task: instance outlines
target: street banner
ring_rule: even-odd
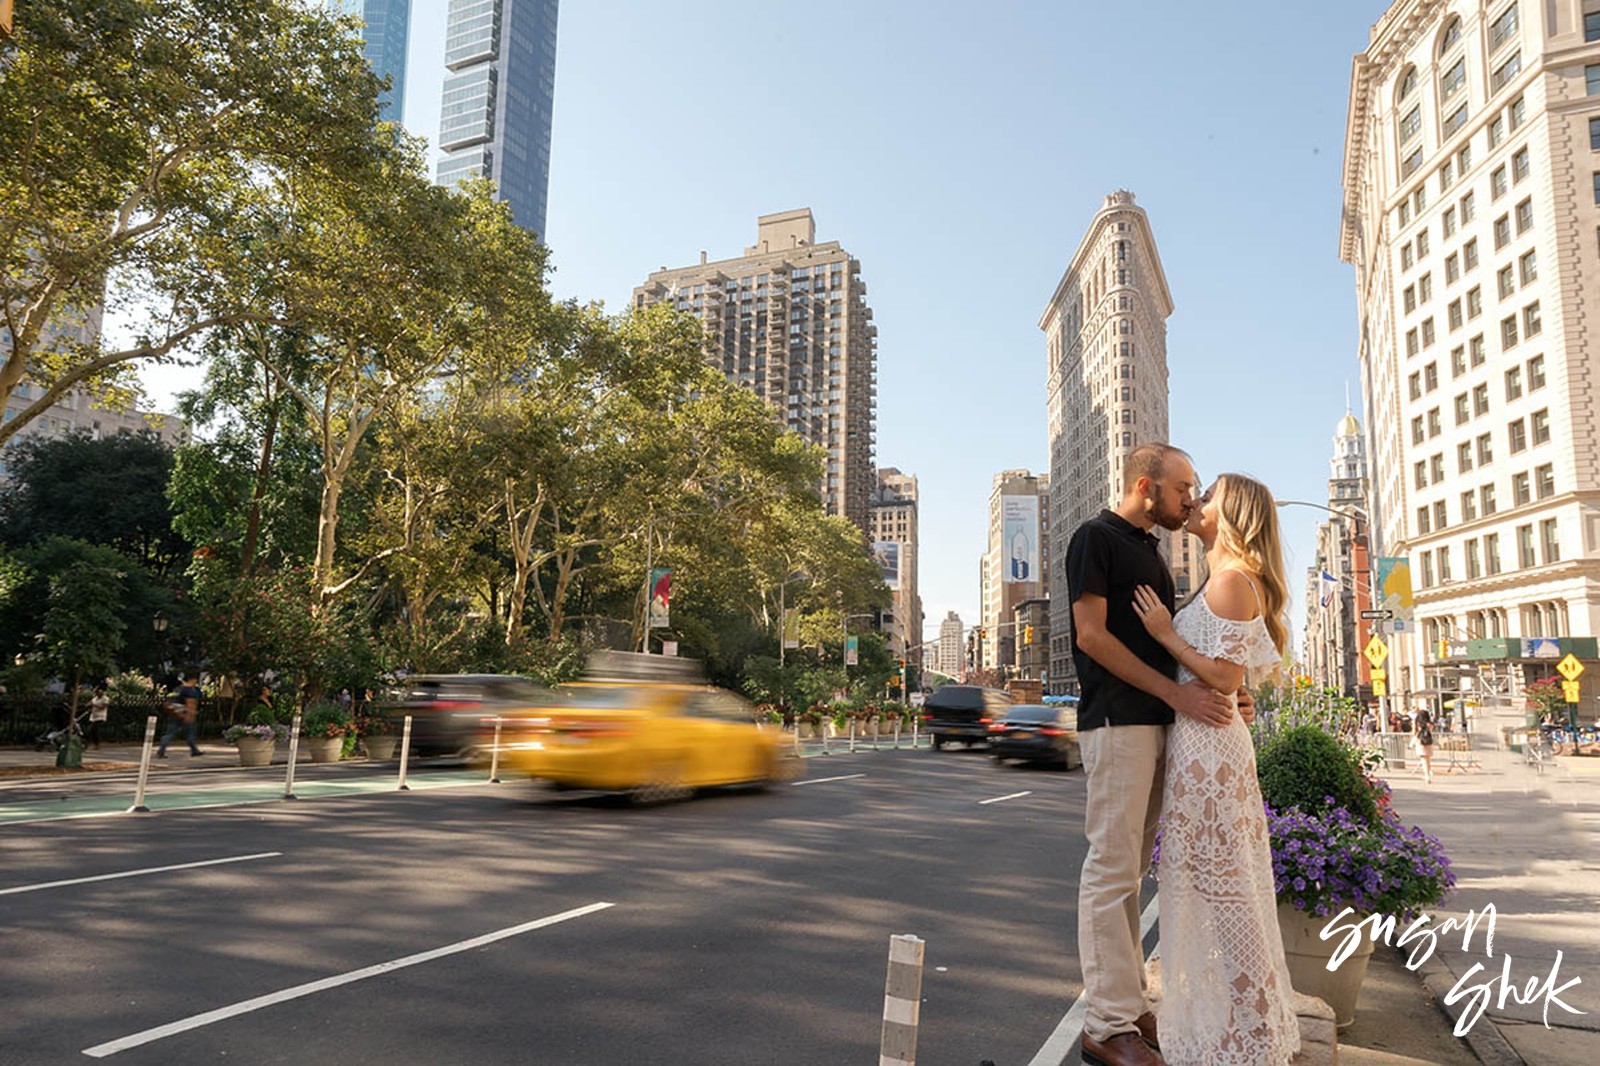
[[[858,665],[858,637],[854,635],[850,635],[846,637],[845,652],[845,666],[851,666]]]
[[[1039,516],[1038,497],[1034,495],[1022,496],[1006,496],[1002,498],[1002,546],[1006,561],[1002,579],[1005,584],[1040,581],[1039,546]]]
[[[787,649],[796,649],[800,647],[800,617],[798,608],[785,608],[782,629],[783,646]]]
[[[900,555],[901,545],[897,542],[880,542],[874,542],[873,551],[880,568],[882,577],[889,590],[898,591],[900,587]]]
[[[1397,634],[1416,630],[1413,590],[1409,560],[1403,557],[1378,557],[1377,562],[1378,581],[1382,597],[1383,608],[1393,612],[1392,628]]]
[[[650,593],[648,608],[648,628],[653,629],[670,627],[669,608],[671,581],[671,568],[652,568],[649,585]]]

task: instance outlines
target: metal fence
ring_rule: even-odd
[[[53,695],[21,696],[0,696],[0,744],[29,744],[65,720],[68,699]],[[166,698],[153,695],[113,696],[100,732],[103,742],[136,742],[142,740],[147,716],[154,714],[161,718],[160,729],[167,725],[162,709]],[[216,736],[230,723],[236,701],[208,698],[200,701],[197,727],[201,737]],[[79,701],[80,728],[87,729],[88,696],[83,696]]]

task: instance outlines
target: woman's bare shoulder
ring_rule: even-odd
[[[1260,615],[1258,593],[1253,576],[1238,568],[1230,567],[1212,573],[1204,594],[1207,605],[1217,617],[1237,621],[1247,621]]]

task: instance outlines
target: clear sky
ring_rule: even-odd
[[[742,254],[761,214],[810,206],[820,241],[837,240],[860,260],[879,337],[877,461],[920,478],[921,593],[930,637],[948,609],[978,621],[978,571],[993,473],[1013,466],[1047,471],[1045,342],[1036,322],[1105,194],[1127,187],[1148,212],[1176,306],[1168,329],[1172,439],[1193,453],[1203,479],[1229,469],[1260,477],[1282,498],[1326,502],[1333,432],[1349,392],[1359,411],[1354,270],[1338,261],[1342,153],[1351,64],[1388,2],[1295,3],[1243,0],[1219,6],[1172,0],[953,3],[925,0],[812,0],[808,4],[563,0],[560,16],[547,242],[554,252],[554,293],[621,309],[650,270]],[[414,0],[405,122],[414,134],[437,139],[446,0]],[[1284,509],[1296,629],[1320,511]],[[165,382],[151,378],[152,397],[161,402]]]

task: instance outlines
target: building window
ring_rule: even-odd
[[[1401,167],[1401,177],[1406,178],[1412,175],[1420,168],[1423,158],[1422,148],[1418,147],[1403,159]]]
[[[1469,471],[1473,468],[1471,442],[1465,442],[1457,446],[1457,453],[1458,473],[1464,473]]]
[[[1406,338],[1406,348],[1408,357],[1415,356],[1419,350],[1419,337],[1418,330],[1414,328],[1407,331]]]
[[[1398,226],[1402,229],[1408,225],[1411,219],[1411,213],[1409,199],[1402,199],[1398,206]]]
[[[1476,493],[1470,490],[1460,494],[1460,501],[1462,521],[1468,522],[1477,518],[1476,500]]]
[[[1508,424],[1508,449],[1511,454],[1516,454],[1526,449],[1527,445],[1526,430],[1524,420],[1518,419]],[[1527,502],[1526,494],[1527,480],[1527,474],[1519,474],[1521,488],[1515,493],[1518,505]]]
[[[1481,292],[1481,287],[1475,285],[1465,295],[1467,315],[1468,320],[1476,319],[1482,313]]]
[[[1543,464],[1535,469],[1534,476],[1537,498],[1544,499],[1554,495],[1555,491],[1553,468],[1553,464]]]
[[[1407,286],[1403,291],[1403,301],[1404,313],[1408,314],[1414,311],[1417,305],[1415,286]]]
[[[1489,389],[1487,384],[1479,384],[1473,390],[1474,416],[1482,416],[1487,414],[1489,410]]]
[[[1447,306],[1447,318],[1448,328],[1453,331],[1462,327],[1463,319],[1461,299],[1457,299],[1450,302]]]
[[[1419,279],[1418,284],[1418,296],[1420,304],[1426,304],[1431,300],[1432,294],[1432,287],[1431,272],[1423,274]],[[1420,248],[1421,237],[1419,237],[1419,246]]]
[[[1401,246],[1401,251],[1400,255],[1402,272],[1408,271],[1415,263],[1412,244],[1408,241]]]
[[[1558,532],[1558,520],[1553,518],[1545,520],[1540,523],[1540,530],[1544,564],[1551,564],[1561,561]]]
[[[1523,337],[1528,338],[1536,336],[1542,331],[1542,321],[1539,301],[1535,301],[1523,308]]]
[[[1462,20],[1458,17],[1453,17],[1447,24],[1441,36],[1438,52],[1439,56],[1444,56],[1451,48],[1460,43],[1462,36]]]
[[[1497,272],[1497,287],[1499,299],[1504,300],[1515,292],[1515,272],[1513,266],[1507,265]]]
[[[1413,418],[1412,423],[1412,439],[1414,444],[1422,444],[1425,440],[1424,420],[1422,416],[1418,415]]]
[[[1441,547],[1437,550],[1438,570],[1438,575],[1441,583],[1449,583],[1452,579],[1449,551],[1449,547]]]
[[[1443,237],[1447,239],[1454,235],[1457,229],[1456,220],[1456,208],[1452,206],[1446,208],[1442,216],[1442,225]],[[1440,171],[1442,176],[1444,171]],[[1445,167],[1448,168],[1448,162]]]
[[[1585,66],[1586,95],[1595,95],[1600,94],[1600,64],[1590,64]]]
[[[1533,536],[1533,528],[1531,524],[1517,527],[1516,532],[1518,547],[1518,556],[1519,566],[1523,568],[1530,568],[1536,565]]]
[[[1414,211],[1419,217],[1426,207],[1427,198],[1425,186],[1419,185],[1412,194],[1412,203]],[[1419,258],[1426,253],[1425,248],[1425,239],[1419,237]]]
[[[1521,285],[1526,286],[1538,278],[1537,258],[1537,251],[1529,251],[1519,260]]]
[[[1420,399],[1422,395],[1420,372],[1414,372],[1409,376],[1408,383],[1409,393],[1410,399],[1415,400]]]
[[[1592,151],[1600,150],[1600,118],[1591,118],[1589,121],[1589,132]]]
[[[1475,539],[1470,539],[1465,542],[1464,550],[1465,554],[1466,576],[1469,581],[1481,577],[1481,568],[1479,550],[1479,541]]]
[[[1550,439],[1549,416],[1548,408],[1534,412],[1530,417],[1532,442],[1536,445],[1547,443]]]
[[[1492,451],[1492,440],[1490,434],[1486,433],[1476,438],[1476,451],[1478,466],[1483,466],[1491,462],[1493,458]],[[1485,515],[1493,513],[1491,509],[1486,505],[1484,509]]]
[[[1495,70],[1491,80],[1491,91],[1496,92],[1503,88],[1516,78],[1520,72],[1521,66],[1520,53],[1513,53],[1502,65]]]
[[[1466,125],[1469,115],[1468,105],[1463,104],[1449,115],[1445,120],[1442,130],[1442,136],[1447,138],[1454,135]],[[1457,64],[1458,69],[1461,64]]]
[[[1466,372],[1466,367],[1465,350],[1464,346],[1458,346],[1451,351],[1452,378],[1458,378]]]
[[[1497,574],[1501,571],[1498,548],[1499,535],[1495,533],[1485,534],[1483,540],[1485,571],[1490,577]]]
[[[1429,459],[1431,479],[1436,484],[1443,482],[1445,474],[1443,453],[1437,453]],[[1443,526],[1443,513],[1441,503],[1439,513],[1440,517],[1438,524]]]
[[[1411,109],[1402,119],[1400,125],[1401,143],[1405,143],[1420,133],[1421,125],[1420,105]]]
[[[1420,460],[1414,464],[1414,484],[1417,489],[1424,489],[1428,486],[1427,473],[1427,466],[1426,461]]]
[[[1501,327],[1501,339],[1503,352],[1512,348],[1518,343],[1518,336],[1517,319],[1515,315],[1511,315],[1502,320]]]
[[[1455,425],[1459,426],[1465,424],[1470,418],[1468,396],[1465,392],[1454,398],[1454,405]]]
[[[1453,283],[1459,279],[1460,273],[1460,264],[1458,254],[1452,253],[1446,257],[1445,264],[1445,270],[1447,283]]]
[[[1449,189],[1454,181],[1454,173],[1453,162],[1447,159],[1441,166],[1438,172],[1439,186],[1441,194]],[[1453,223],[1453,217],[1449,220]],[[1450,235],[1448,230],[1446,236]]]
[[[1486,347],[1483,335],[1479,334],[1474,336],[1469,342],[1470,363],[1473,368],[1482,365],[1486,358]]]
[[[1494,19],[1490,26],[1489,33],[1490,46],[1491,52],[1497,49],[1508,41],[1515,35],[1518,26],[1517,7],[1514,3]]]
[[[1496,500],[1495,487],[1493,483],[1488,483],[1481,486],[1479,492],[1481,513],[1486,518],[1496,513],[1497,505]]]
[[[1404,101],[1415,91],[1418,83],[1418,77],[1415,67],[1410,67],[1405,71],[1400,80],[1398,88],[1398,99]]]
[[[1526,107],[1525,98],[1519,96],[1508,108],[1507,112],[1510,130],[1515,131],[1521,127],[1526,120]]]
[[[1520,366],[1507,370],[1504,375],[1506,400],[1510,402],[1520,398],[1523,392],[1521,376],[1523,371]]]
[[[1426,505],[1417,508],[1417,525],[1419,535],[1425,535],[1431,532],[1430,523],[1430,511]]]
[[[1433,552],[1424,550],[1421,554],[1421,583],[1424,588],[1430,588],[1435,584],[1433,564]]]
[[[1528,381],[1528,389],[1530,393],[1545,387],[1544,359],[1542,355],[1532,357],[1527,363]]]
[[[1429,410],[1427,414],[1428,426],[1428,435],[1430,439],[1439,435],[1442,431],[1442,425],[1440,417],[1440,408],[1434,407]]]
[[[1518,235],[1524,233],[1534,225],[1531,197],[1519,203],[1515,208],[1516,228]]]
[[[1422,344],[1424,348],[1432,346],[1436,341],[1435,321],[1431,316],[1423,321],[1421,326],[1422,340]]]
[[[1466,242],[1462,249],[1462,261],[1464,271],[1469,272],[1476,268],[1479,261],[1477,239],[1474,238]],[[1463,222],[1467,221],[1464,212]]]
[[[1592,42],[1600,39],[1600,12],[1592,12],[1584,14],[1584,38],[1586,42]]]
[[[1502,165],[1491,172],[1490,186],[1491,190],[1491,199],[1496,200],[1508,192],[1509,184],[1506,167]],[[1493,130],[1493,124],[1490,129]]]
[[[1528,147],[1524,147],[1512,155],[1512,171],[1514,183],[1519,183],[1527,178],[1530,172],[1530,156]]]
[[[1511,236],[1510,221],[1509,216],[1503,215],[1493,223],[1493,231],[1495,248],[1497,252],[1510,242]]]

